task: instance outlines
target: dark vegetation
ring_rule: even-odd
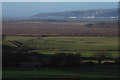
[[[19,47],[20,48],[12,48],[8,46],[3,45],[3,68],[6,67],[14,67],[12,68],[19,67],[32,67],[30,68],[39,67],[49,67],[47,68],[54,67],[80,67],[84,65],[93,65],[97,63],[92,62],[92,60],[96,60],[98,61],[98,65],[99,63],[100,65],[102,60],[113,60],[116,62],[114,63],[105,62],[101,64],[120,64],[118,63],[120,63],[119,60],[110,57],[111,55],[108,53],[104,51],[98,51],[98,53],[96,53],[91,57],[84,57],[79,53],[74,54],[70,53],[69,54],[67,53],[55,53],[54,55],[50,55],[40,54],[33,52],[34,53],[29,53],[27,47],[26,50]],[[87,62],[81,62],[85,60],[90,60]],[[26,63],[26,64],[22,64],[25,63]],[[38,63],[35,63],[36,62]],[[27,64],[28,63],[28,66]],[[34,64],[31,64],[32,63]]]

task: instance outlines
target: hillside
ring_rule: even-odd
[[[100,9],[96,10],[85,10],[71,11],[62,12],[48,13],[40,13],[33,16],[34,17],[36,17],[48,19],[68,19],[66,18],[70,19],[85,18],[117,18],[118,14],[118,10],[116,9]]]

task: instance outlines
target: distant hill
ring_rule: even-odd
[[[96,10],[84,10],[70,11],[62,12],[48,13],[40,13],[33,16],[31,17],[38,17],[44,19],[73,19],[86,18],[84,19],[88,18],[86,19],[91,18],[117,18],[118,16],[118,9],[98,9]]]
[[[3,22],[8,21],[12,21],[21,22],[19,21],[24,22],[91,22],[104,21],[102,22],[107,21],[114,21],[118,20],[118,9],[98,9],[96,10],[85,10],[69,11],[63,12],[47,13],[41,13],[31,16],[27,17],[13,18],[3,18],[2,22],[3,20]]]

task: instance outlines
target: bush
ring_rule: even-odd
[[[116,61],[115,63],[120,65],[120,61]]]
[[[102,64],[114,64],[116,63],[110,62],[105,62]]]
[[[94,62],[90,61],[88,62],[84,62],[85,65],[94,65]]]
[[[89,28],[93,26],[93,24],[85,24],[85,27],[89,27]]]

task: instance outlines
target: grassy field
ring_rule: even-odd
[[[87,57],[91,56],[99,50],[106,50],[110,53],[111,53],[113,57],[118,57],[118,38],[116,37],[41,37],[43,38],[37,37],[15,37],[10,36],[5,38],[7,39],[4,42],[3,40],[3,44],[6,44],[12,46],[16,47],[15,46],[15,45],[10,44],[12,43],[7,42],[7,40],[14,41],[18,41],[23,43],[23,46],[28,47],[34,48],[34,50],[30,50],[30,52],[35,52],[43,54],[53,54],[58,52],[71,53],[81,53],[83,57],[84,56],[88,56]]]
[[[19,70],[21,69],[8,70],[4,71],[3,69],[3,78],[50,78],[48,77],[52,78],[56,78],[54,77],[59,78],[117,78],[119,73],[118,70],[118,66],[114,65],[108,66],[110,65],[95,65],[93,66],[89,66],[88,68],[88,66],[78,69],[72,69],[66,68],[68,69],[55,69],[43,68],[39,69],[36,71],[29,69],[25,69]]]

